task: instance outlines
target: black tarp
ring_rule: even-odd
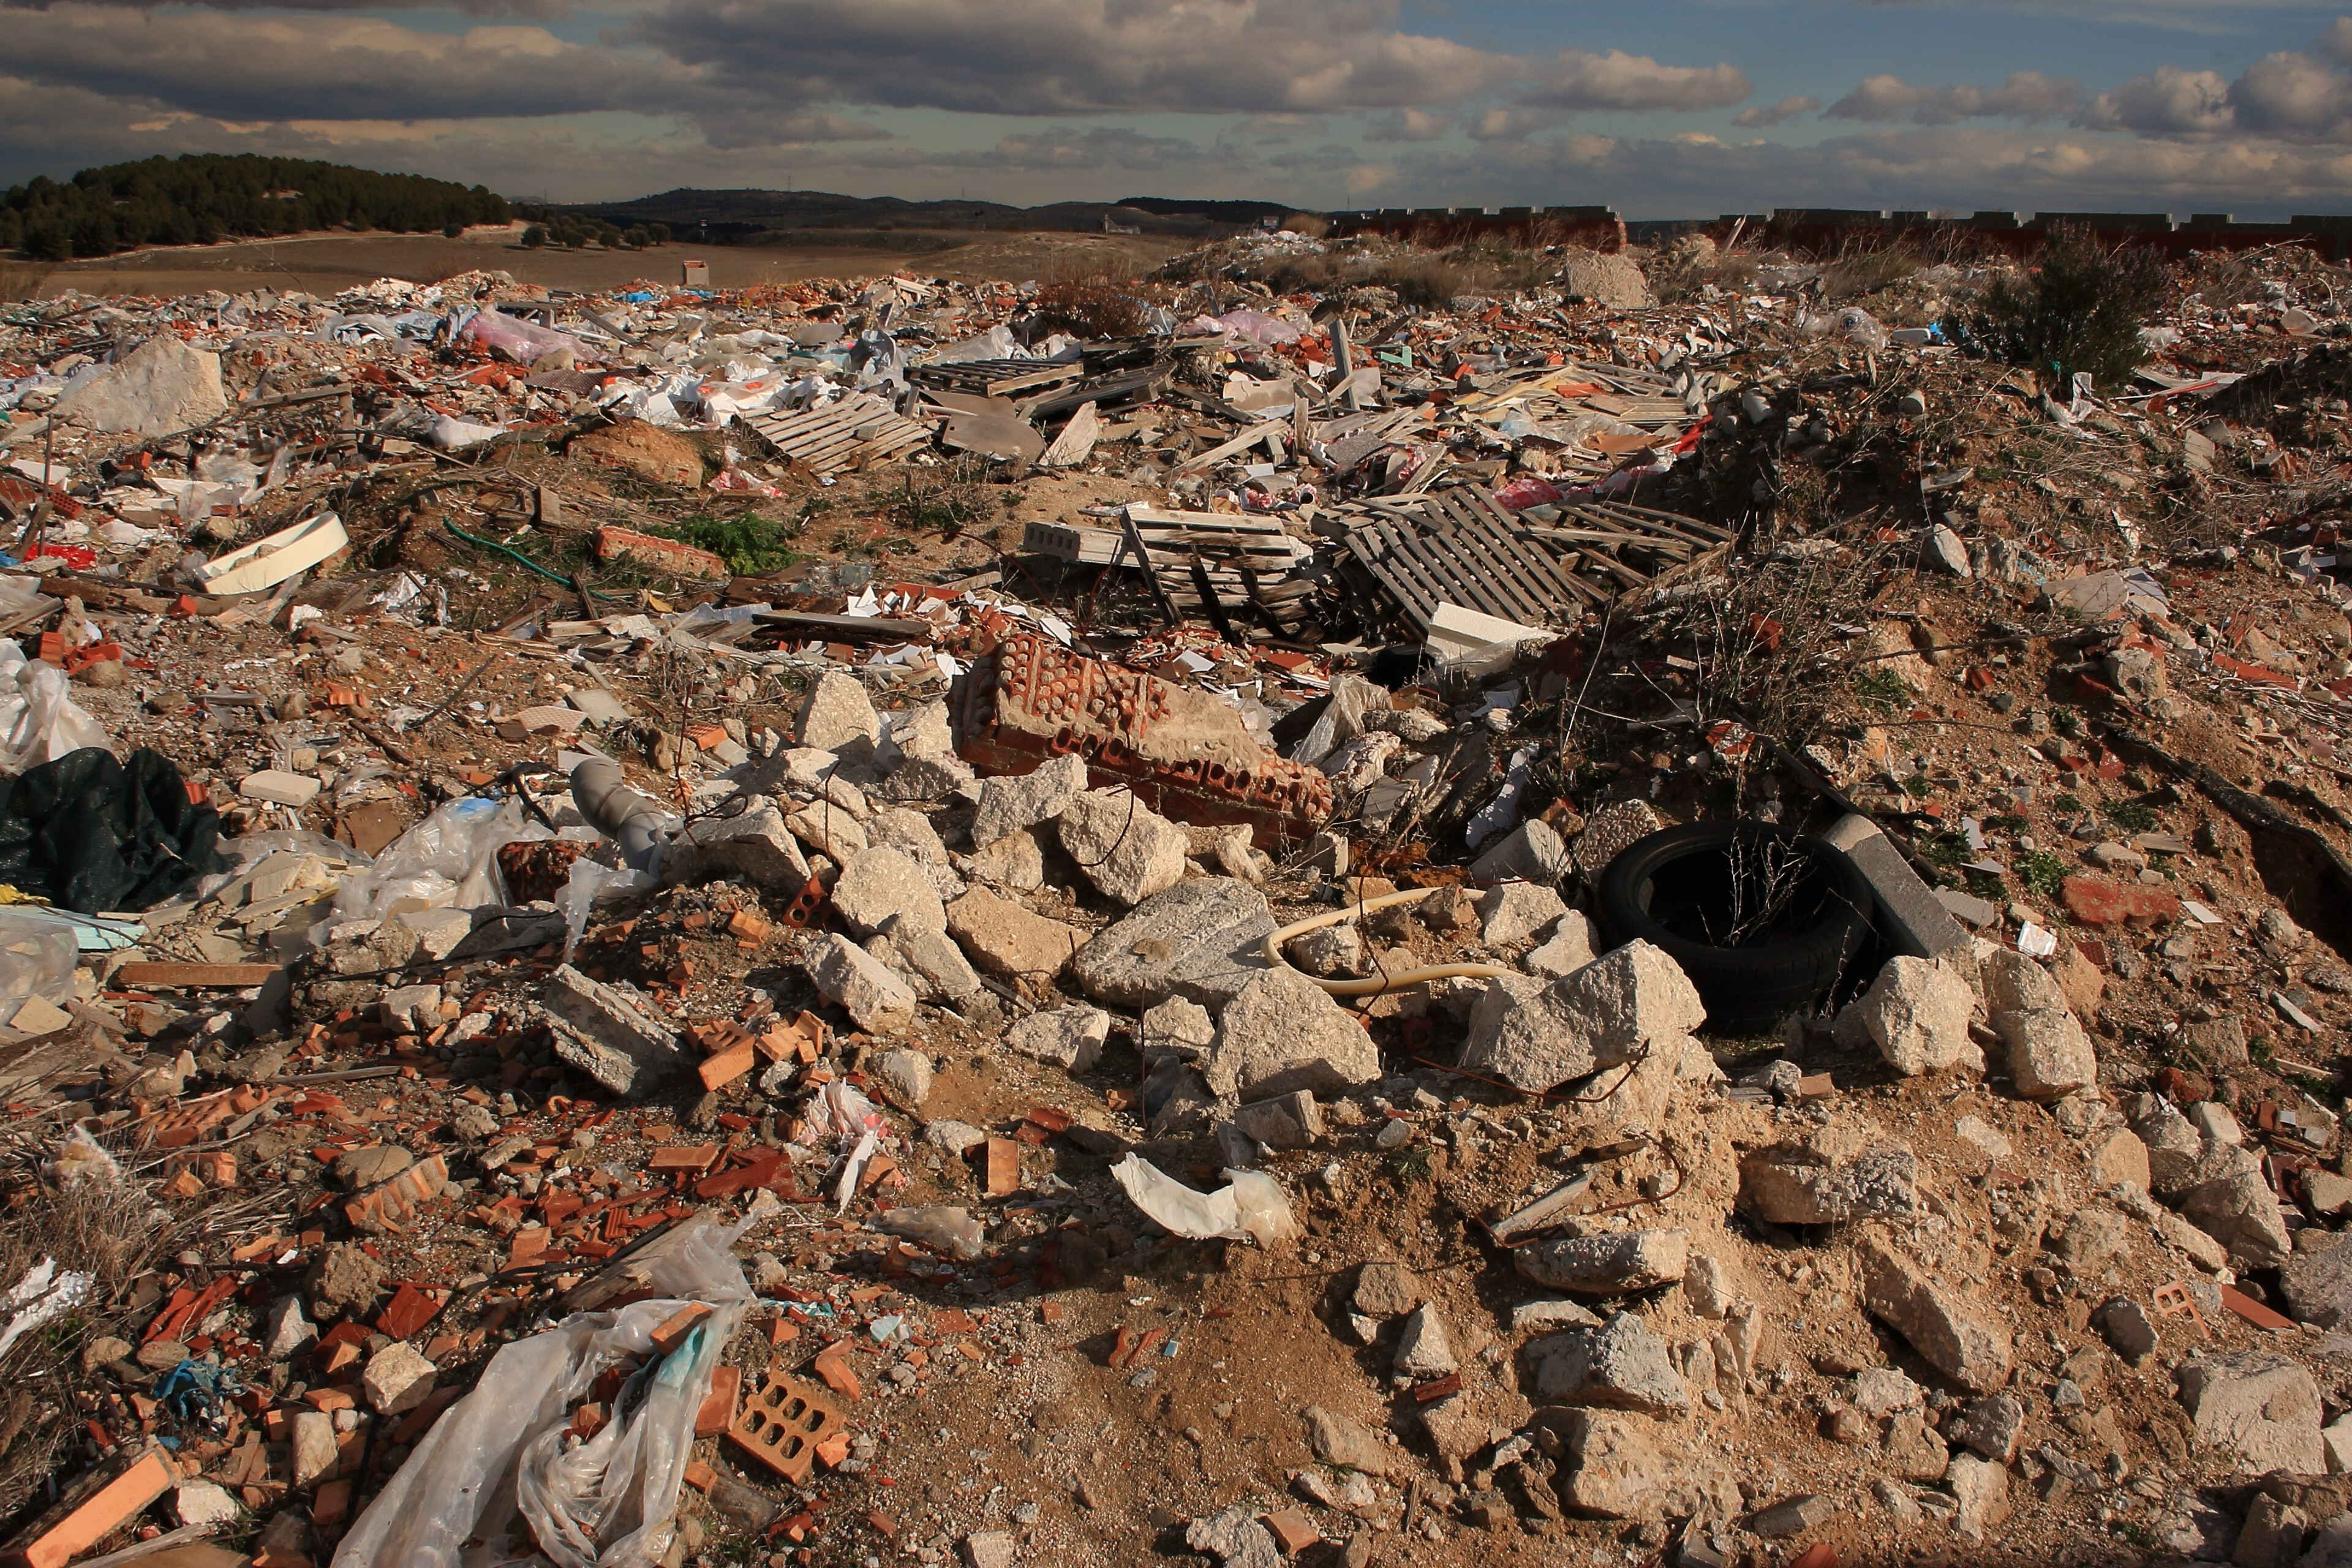
[[[103,749],[86,748],[28,770],[0,791],[0,881],[73,911],[142,910],[173,899],[224,864],[218,851],[219,818],[215,807],[193,803],[178,767],[156,751],[139,749],[125,764]]]

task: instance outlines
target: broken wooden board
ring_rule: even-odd
[[[837,401],[807,410],[738,416],[738,422],[755,432],[780,456],[804,466],[822,479],[929,443],[932,427],[899,414],[891,405],[870,394],[852,393]]]

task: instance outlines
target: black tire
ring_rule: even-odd
[[[1601,923],[1612,946],[1643,939],[1669,953],[1684,970],[1706,1005],[1710,1032],[1750,1036],[1773,1029],[1791,1014],[1811,1011],[1829,996],[1870,941],[1874,894],[1861,872],[1843,853],[1817,838],[1762,823],[1706,823],[1671,828],[1639,840],[1610,862],[1599,881],[1598,899]],[[1720,881],[1727,895],[1736,854],[1795,852],[1803,858],[1802,881],[1790,897],[1790,913],[1782,924],[1795,928],[1751,945],[1720,946],[1690,933],[1707,923],[1706,889]],[[1658,909],[1662,895],[1677,907]]]

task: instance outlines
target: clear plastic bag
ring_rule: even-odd
[[[0,906],[0,1023],[12,1016],[28,998],[37,995],[60,1005],[75,994],[74,975],[79,943],[74,924],[33,906]]]
[[[478,311],[457,331],[456,340],[462,343],[473,343],[505,354],[519,363],[530,364],[558,351],[569,351],[579,356],[583,350],[578,339],[496,310]]]
[[[594,904],[601,900],[656,889],[659,885],[658,879],[633,868],[614,868],[583,855],[573,862],[569,879],[557,894],[555,901],[566,922],[567,933],[563,957],[568,963],[576,948]]]
[[[492,1562],[524,1558],[526,1546],[514,1531],[520,1514],[546,1556],[566,1568],[647,1568],[667,1551],[699,1405],[709,1394],[712,1371],[754,1296],[730,1250],[745,1228],[698,1216],[658,1239],[629,1261],[659,1295],[613,1311],[581,1313],[498,1352],[471,1392],[439,1419],[342,1540],[332,1568],[460,1568],[475,1538],[492,1547]],[[589,1394],[601,1373],[625,1358],[650,1355],[653,1332],[678,1311],[696,1303],[711,1308],[710,1316],[671,1353],[646,1364],[614,1402],[614,1415],[594,1438],[567,1452],[562,1443],[573,1406]]]
[[[0,637],[0,767],[15,773],[53,761],[85,747],[111,750],[112,739],[107,730],[71,699],[68,679],[61,668],[43,661],[26,659],[16,643]]]
[[[506,902],[495,857],[504,843],[551,837],[544,827],[527,822],[518,803],[471,795],[443,805],[387,847],[366,874],[346,880],[337,896],[332,918],[336,923],[386,917],[401,908],[452,907],[475,909]]]

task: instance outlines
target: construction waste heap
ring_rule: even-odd
[[[2011,363],[1960,327],[2012,265],[1673,252],[1536,255],[1520,287],[1468,296],[1349,272],[1354,249],[1289,232],[1222,243],[1133,286],[877,280],[567,295],[486,274],[345,293],[47,300],[0,308],[0,1564],[2171,1564],[2352,1566],[2352,1145],[2341,1128],[2352,998],[2351,277],[2294,247],[2181,267],[2128,377]]]

